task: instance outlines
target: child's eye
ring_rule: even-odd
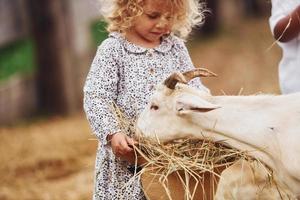
[[[152,19],[156,19],[159,18],[159,15],[153,14],[147,14],[148,18]]]

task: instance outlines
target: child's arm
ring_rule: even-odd
[[[275,26],[273,31],[275,39],[281,42],[287,42],[293,39],[299,35],[300,31],[300,5],[297,5],[299,6],[290,13],[290,14],[283,18],[278,21]]]
[[[87,77],[86,82],[84,88],[84,109],[92,130],[99,140],[103,146],[107,144],[107,136],[114,133],[120,132],[118,125],[118,123],[112,110],[112,104],[116,101],[118,94],[118,61],[117,63],[118,55],[118,48],[113,40],[110,38],[105,40],[98,49],[95,57],[92,63],[91,68]]]
[[[113,153],[118,157],[129,162],[134,162],[135,155],[133,149],[129,146],[133,144],[133,140],[126,135],[122,133],[118,126],[118,123],[112,110],[112,105],[116,100],[118,95],[119,67],[117,60],[119,58],[118,49],[111,39],[105,40],[98,49],[86,81],[84,89],[84,109],[93,131],[103,146],[109,143],[112,148]]]

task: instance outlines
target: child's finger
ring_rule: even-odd
[[[126,140],[129,145],[133,146],[135,143],[133,139],[127,136],[126,135]]]
[[[120,148],[121,152],[119,153],[126,154],[128,152],[132,151],[132,148],[129,147],[126,139],[121,141],[120,142]]]

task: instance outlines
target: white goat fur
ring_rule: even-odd
[[[174,139],[189,137],[194,137],[199,138],[208,137],[215,141],[225,140],[230,145],[238,149],[247,151],[253,156],[259,159],[273,169],[278,178],[297,196],[300,196],[300,146],[298,142],[300,138],[300,93],[285,95],[262,95],[240,96],[213,96],[207,93],[191,87],[187,85],[178,83],[175,89],[171,90],[162,84],[157,86],[156,90],[149,104],[140,115],[137,122],[137,133],[150,137],[157,138],[164,142]]]

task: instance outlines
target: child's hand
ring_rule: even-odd
[[[118,157],[122,160],[125,160],[131,163],[134,163],[135,159],[135,155],[134,151],[132,147],[134,144],[134,140],[126,135],[120,132],[110,136],[112,150],[116,157]]]

